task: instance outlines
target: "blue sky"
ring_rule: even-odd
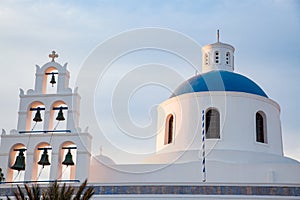
[[[221,32],[221,41],[232,44],[236,48],[235,59],[235,66],[236,72],[246,75],[260,85],[270,97],[280,104],[282,111],[281,115],[285,154],[300,160],[300,146],[298,142],[300,138],[299,108],[300,96],[300,66],[300,5],[298,0],[245,0],[201,1],[197,0],[175,1],[140,1],[136,0],[114,1],[63,1],[1,0],[0,5],[0,67],[2,72],[0,89],[1,97],[0,128],[4,128],[8,133],[10,129],[16,128],[19,97],[18,88],[29,89],[33,87],[34,83],[35,64],[42,65],[50,60],[47,55],[54,49],[61,56],[56,60],[62,64],[67,62],[71,76],[71,87],[75,86],[76,78],[85,60],[96,47],[106,40],[125,31],[149,27],[156,27],[170,29],[181,33],[195,40],[200,46],[215,42],[215,33],[218,28]],[[169,95],[168,91],[159,87],[145,87],[144,93],[140,91],[133,97],[136,107],[131,104],[131,112],[136,123],[151,123],[151,118],[154,106]],[[178,59],[166,54],[155,51],[146,51],[141,54],[137,53],[125,58],[119,59],[116,65],[133,65],[155,62],[161,62],[171,64],[183,76],[187,78],[194,74],[194,70]],[[116,161],[126,162],[122,155],[134,158],[133,152],[145,146],[145,141],[117,141],[118,148],[110,147],[108,142],[103,144],[103,153],[113,156]],[[143,101],[143,94],[157,91],[157,95],[152,95],[147,101]],[[89,121],[82,116],[82,123]],[[139,61],[134,60],[135,56],[139,57]],[[121,153],[120,148],[125,150]],[[120,72],[116,70],[111,73]],[[87,125],[83,124],[82,129]]]

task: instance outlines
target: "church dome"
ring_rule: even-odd
[[[96,161],[102,163],[102,164],[111,165],[115,165],[115,163],[112,159],[107,156],[102,155],[98,155],[94,157]]]
[[[222,70],[214,70],[209,72],[195,76],[184,82],[174,91],[170,98],[184,94],[198,92],[219,91],[238,92],[242,92],[262,96],[268,98],[265,92],[254,82],[248,78],[242,75],[233,72]]]

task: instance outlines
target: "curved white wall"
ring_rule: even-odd
[[[212,107],[217,109],[220,113],[221,135],[221,139],[206,139],[206,146],[207,152],[211,149],[218,150],[230,150],[260,152],[283,156],[280,115],[280,108],[277,103],[267,98],[251,94],[236,92],[201,92],[181,95],[167,100],[159,106],[158,122],[159,126],[156,145],[157,145],[157,152],[161,151],[165,153],[170,152],[193,150],[201,149],[201,114],[202,110],[206,111],[207,109]],[[258,111],[264,112],[266,116],[267,144],[256,142],[256,135],[255,116]],[[174,132],[175,136],[173,142],[167,145],[164,144],[165,130],[164,126],[167,115],[173,113],[175,117],[175,127]]]

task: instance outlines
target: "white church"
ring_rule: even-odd
[[[282,137],[279,104],[273,100],[253,81],[243,75],[234,72],[234,47],[219,41],[202,47],[202,72],[179,85],[172,95],[158,106],[158,124],[165,125],[156,132],[156,153],[137,164],[117,164],[110,158],[103,155],[91,156],[92,135],[87,131],[79,128],[80,104],[80,96],[77,89],[68,88],[70,75],[66,65],[59,64],[54,60],[59,56],[53,51],[49,56],[52,60],[42,66],[36,66],[35,83],[34,89],[24,90],[20,89],[20,99],[17,128],[7,133],[2,131],[0,150],[0,167],[5,178],[0,185],[0,197],[12,191],[12,185],[26,183],[39,183],[43,185],[56,180],[76,185],[86,179],[95,189],[94,199],[237,199],[300,199],[300,163],[283,155]]]

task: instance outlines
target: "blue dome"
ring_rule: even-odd
[[[195,76],[184,82],[175,90],[171,97],[173,97],[184,94],[189,93],[197,92],[218,91],[243,92],[258,95],[268,98],[266,94],[258,85],[248,78],[242,75],[235,73],[227,71],[219,71],[215,70],[217,71],[213,71]]]

